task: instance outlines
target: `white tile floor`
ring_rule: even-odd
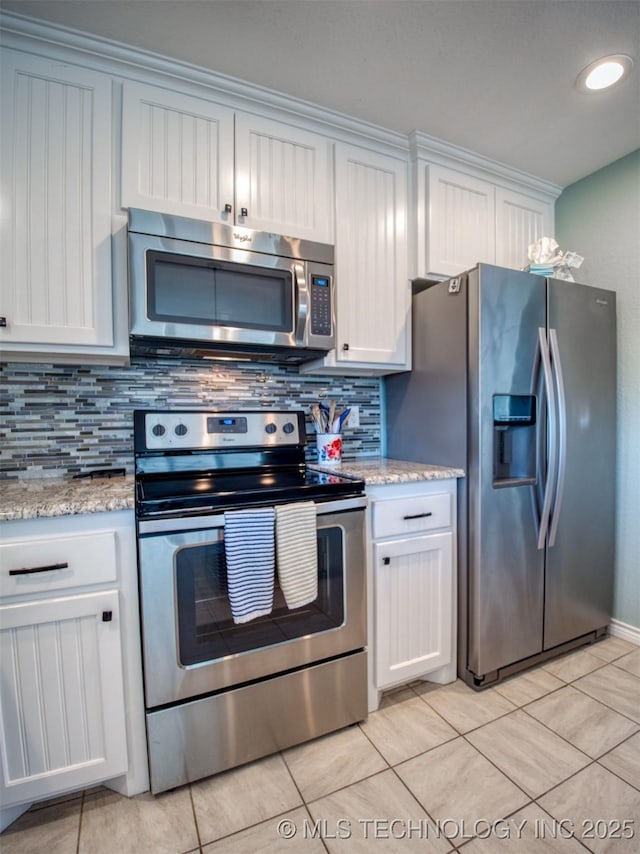
[[[156,797],[146,794],[128,800],[103,787],[34,807],[0,835],[0,850],[5,854],[144,854],[299,852],[417,851],[442,854],[463,848],[464,854],[492,854],[496,852],[610,852],[624,854],[640,851],[640,648],[611,637],[478,694],[460,682],[441,687],[420,681],[385,696],[380,709],[363,723],[228,772]]]

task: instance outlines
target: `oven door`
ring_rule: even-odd
[[[139,562],[146,705],[148,709],[213,692],[364,648],[366,644],[366,599],[364,525],[365,497],[317,503],[318,597],[312,604],[291,610],[286,607],[276,580],[273,613],[241,625],[233,623],[227,595],[224,553],[224,514],[186,519],[157,520],[139,523]]]

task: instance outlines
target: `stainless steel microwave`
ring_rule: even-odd
[[[334,246],[253,230],[130,208],[128,231],[131,352],[135,354],[221,358],[249,358],[297,363],[319,358],[335,346]]]

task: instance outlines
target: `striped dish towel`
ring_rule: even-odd
[[[224,512],[224,541],[227,570],[227,581],[230,604],[234,623],[245,623],[257,617],[270,614],[273,607],[274,575],[274,520],[275,516],[273,508],[259,508],[253,509]]]
[[[297,608],[312,602],[317,598],[318,592],[316,509],[314,502],[298,502],[276,507],[276,537],[278,578],[288,609]]]

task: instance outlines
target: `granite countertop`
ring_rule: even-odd
[[[134,509],[135,501],[134,476],[119,476],[105,479],[74,479],[67,477],[56,477],[37,479],[3,480],[0,485],[0,521],[8,521]],[[465,473],[461,469],[386,459],[376,459],[345,460],[341,464],[329,466],[311,465],[314,469],[353,478],[363,479],[367,485],[394,484],[463,477]]]
[[[103,479],[74,479],[67,477],[54,477],[38,479],[3,480],[0,485],[0,521],[7,521],[45,517],[63,516],[133,509],[135,492],[133,476],[120,476]]]
[[[326,466],[313,464],[311,467],[317,470],[365,480],[365,485],[397,484],[465,477],[463,469],[383,458],[344,460],[339,464]]]

